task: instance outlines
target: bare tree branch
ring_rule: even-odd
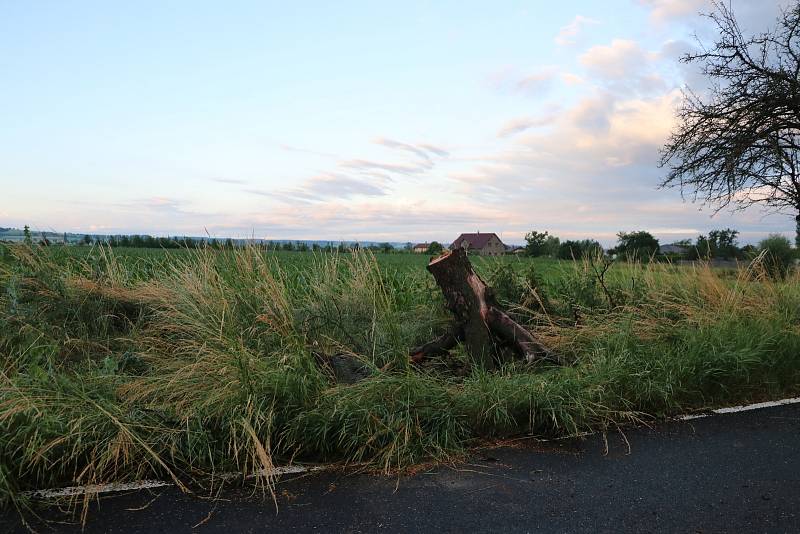
[[[785,11],[777,18],[775,30],[745,38],[730,7],[719,1],[713,1],[713,12],[706,15],[717,28],[719,37],[712,47],[700,46],[700,51],[682,56],[681,62],[698,64],[711,83],[709,91],[699,93],[686,88],[677,115],[678,123],[661,152],[660,166],[669,168],[661,187],[679,187],[682,193],[691,192],[692,199],[713,206],[718,210],[728,207],[742,209],[752,205],[761,205],[770,211],[800,213],[800,64],[800,2]]]

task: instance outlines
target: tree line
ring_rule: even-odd
[[[701,234],[695,240],[686,239],[672,243],[667,250],[663,251],[658,239],[646,231],[618,232],[616,246],[605,251],[599,242],[591,239],[562,241],[548,232],[532,231],[526,234],[525,254],[534,257],[549,257],[561,259],[578,259],[606,254],[621,259],[633,259],[643,261],[666,259],[711,260],[715,259],[744,260],[752,258],[762,251],[767,250],[773,255],[778,255],[789,264],[798,251],[793,249],[788,238],[778,234],[773,234],[761,241],[758,246],[750,245],[739,246],[738,239],[739,232],[733,228],[711,230],[708,234]]]
[[[293,251],[348,252],[354,250],[367,249],[377,252],[391,252],[396,250],[392,244],[387,242],[378,244],[362,245],[358,242],[347,242],[322,244],[299,241],[260,241],[207,238],[175,237],[156,237],[149,235],[131,235],[97,236],[84,235],[78,243],[80,245],[104,244],[113,248],[127,248],[194,249],[208,247],[215,249],[233,249],[248,246],[254,246],[269,251]]]

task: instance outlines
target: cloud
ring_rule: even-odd
[[[651,21],[658,23],[664,23],[674,19],[692,15],[696,15],[701,11],[706,11],[711,5],[711,0],[638,0],[639,4],[651,10],[650,15]]]
[[[422,143],[417,146],[424,149],[431,153],[441,157],[448,157],[450,152],[440,147],[434,145]]]
[[[563,237],[594,237],[609,245],[615,241],[616,232],[625,229],[691,229],[708,227],[707,215],[698,212],[697,206],[682,204],[677,194],[655,190],[663,172],[657,168],[658,150],[668,134],[673,123],[673,110],[681,93],[672,91],[657,96],[633,97],[597,90],[555,115],[546,130],[525,129],[510,139],[510,145],[497,152],[482,155],[472,168],[448,175],[457,194],[505,213],[493,224],[508,235],[521,237],[531,229],[550,230]],[[662,230],[661,234],[673,239],[677,235]]]
[[[336,173],[325,173],[313,177],[305,181],[299,186],[295,188],[271,191],[258,189],[245,189],[244,191],[251,194],[268,197],[273,199],[292,202],[298,200],[311,202],[324,201],[335,199],[347,199],[359,196],[373,197],[386,195],[387,191],[384,187],[359,179]]]
[[[533,73],[524,74],[514,68],[506,67],[493,72],[488,77],[489,83],[493,88],[504,92],[519,93],[529,96],[540,96],[548,92],[551,88],[558,74],[558,70],[554,67],[545,67]]]
[[[314,175],[295,188],[268,190],[253,188],[242,189],[245,193],[270,198],[278,202],[293,203],[301,202],[308,203],[328,202],[334,199],[352,199],[356,197],[381,197],[387,195],[389,190],[388,185],[394,182],[393,175],[420,176],[433,169],[437,159],[448,156],[449,152],[443,148],[427,143],[408,143],[385,137],[378,137],[374,143],[405,155],[404,161],[383,161],[361,158],[337,161],[337,169],[343,169],[348,172],[333,170]]]
[[[375,138],[374,143],[410,156],[403,161],[380,161],[359,158],[340,161],[338,167],[358,172],[362,176],[390,180],[392,174],[410,176],[421,175],[433,169],[436,164],[436,158],[443,158],[449,156],[449,152],[443,148],[431,144],[423,143],[411,144],[384,137]]]
[[[585,98],[579,101],[568,113],[572,126],[578,129],[593,135],[604,134],[607,132],[610,126],[610,116],[613,112],[613,108],[615,103],[613,96],[607,93],[596,96]]]
[[[695,25],[704,25],[707,21],[698,15],[713,11],[713,0],[635,0],[638,4],[650,10],[650,22],[658,26],[662,26],[680,21],[694,21]],[[761,32],[774,23],[779,11],[787,8],[793,4],[793,0],[734,0],[730,3],[743,32]],[[729,0],[723,2],[728,5]]]
[[[562,82],[569,86],[581,85],[585,83],[585,80],[581,77],[572,73],[564,72],[560,74]]]
[[[521,117],[513,119],[505,123],[498,132],[498,137],[503,138],[509,137],[522,132],[531,128],[546,126],[553,123],[556,117],[553,113],[542,117]]]
[[[410,163],[387,163],[361,159],[354,159],[340,162],[339,166],[345,168],[361,171],[371,172],[376,170],[405,175],[414,175],[421,174],[433,168],[433,163],[428,160]]]
[[[516,90],[529,96],[539,96],[545,94],[552,86],[556,73],[554,69],[550,68],[525,76],[516,81]]]
[[[414,145],[382,137],[375,140],[375,143],[389,148],[402,150],[414,155],[426,161],[430,161],[432,155],[442,157],[447,157],[450,153],[442,148],[429,144],[422,143]]]
[[[567,25],[562,27],[554,39],[555,43],[560,46],[567,46],[576,44],[576,40],[579,35],[586,26],[599,24],[599,21],[580,15],[576,15],[574,19]]]
[[[482,230],[494,227],[493,221],[503,216],[502,210],[458,202],[429,204],[426,200],[411,202],[379,198],[345,202],[336,200],[313,205],[301,204],[278,206],[268,211],[241,216],[238,220],[231,223],[228,229],[242,229],[246,234],[248,229],[255,229],[257,234],[265,230],[278,229],[282,238],[311,238],[323,240],[385,240],[403,242],[424,239],[451,242],[465,228]]]
[[[579,61],[587,70],[590,74],[601,79],[619,80],[628,78],[639,73],[648,63],[652,56],[643,50],[637,42],[631,40],[615,39],[608,45],[599,45],[592,47],[579,57]]]

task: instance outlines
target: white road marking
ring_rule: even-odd
[[[800,403],[800,397],[796,397],[775,401],[771,401],[751,404],[749,405],[740,405],[731,407],[721,408],[713,410],[709,413],[695,414],[690,414],[676,417],[675,419],[682,420],[690,420],[708,417],[713,415],[717,415],[741,412],[792,404]]]
[[[23,494],[28,497],[46,499],[53,498],[75,496],[90,494],[97,494],[137,490],[171,486],[176,485],[172,482],[155,480],[144,480],[126,483],[112,483],[96,485],[73,486],[61,488],[28,491]],[[287,474],[295,474],[322,470],[324,467],[308,467],[290,465],[276,467],[269,470],[263,469],[256,473],[246,475],[244,479],[251,479],[261,476],[277,476]],[[222,473],[215,478],[226,480],[241,477],[242,473]]]
[[[173,482],[153,480],[143,480],[129,483],[113,483],[97,485],[73,486],[61,488],[27,491],[23,495],[36,498],[51,498],[128,491],[173,486]],[[715,409],[708,413],[682,415],[674,418],[682,421],[704,418],[716,415],[734,413],[792,404],[800,403],[800,397]],[[308,467],[290,465],[261,470],[257,473],[246,475],[244,479],[251,479],[260,476],[274,476],[286,474],[295,474],[323,470],[324,466]],[[224,473],[216,477],[225,480],[242,476],[242,473]],[[540,441],[550,441],[545,438]]]
[[[75,496],[87,494],[94,494],[114,492],[145,489],[162,487],[175,485],[171,482],[155,480],[143,480],[129,483],[113,483],[97,485],[73,486],[55,489],[49,489],[29,491],[24,493],[25,496],[36,498],[53,498]]]

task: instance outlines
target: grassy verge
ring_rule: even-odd
[[[87,257],[15,246],[0,264],[0,504],[24,505],[22,491],[36,487],[168,476],[180,483],[234,469],[248,473],[291,459],[362,461],[386,470],[457,454],[481,438],[519,434],[562,436],[703,407],[794,392],[800,384],[800,286],[797,279],[771,280],[757,261],[739,272],[633,264],[614,267],[602,284],[591,263],[479,263],[479,267],[513,315],[564,356],[568,366],[509,364],[490,374],[479,369],[462,352],[415,369],[408,364],[408,348],[432,337],[448,324],[439,292],[421,265],[406,269],[382,263],[368,253],[303,257],[301,264],[251,248],[225,252],[191,251],[154,257],[122,258],[102,248]],[[374,372],[371,378],[352,385],[337,385],[314,354],[352,353]]]

